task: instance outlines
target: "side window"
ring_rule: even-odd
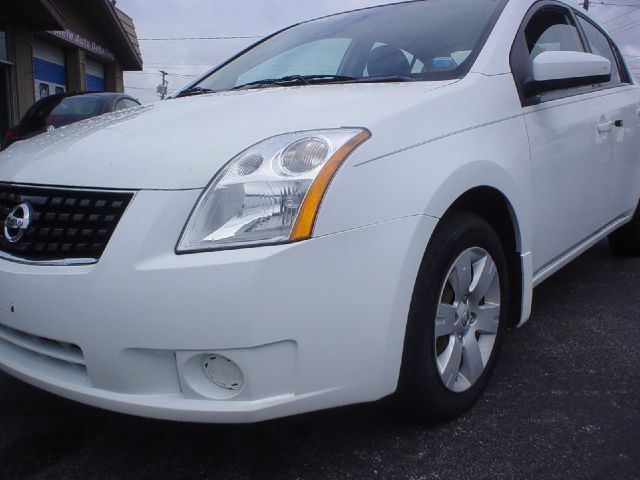
[[[139,103],[136,102],[132,100],[124,98],[125,99],[120,99],[116,104],[114,110],[115,111],[117,111],[135,107],[139,106]]]
[[[578,20],[584,32],[591,47],[593,53],[609,59],[611,62],[611,70],[612,76],[611,81],[606,85],[613,85],[621,83],[621,77],[617,59],[609,42],[605,35],[594,25],[589,21],[578,15]]]
[[[44,83],[40,83],[39,86],[39,94],[40,94],[39,98],[44,98],[49,96],[50,94],[50,89],[48,84]]]
[[[568,14],[556,9],[544,9],[534,15],[525,29],[525,36],[531,62],[541,53],[547,51],[572,51],[585,52],[577,29],[572,23]]]
[[[412,68],[411,73],[415,74],[418,73],[422,73],[424,70],[425,66],[423,62],[416,58],[413,63],[413,67]]]
[[[545,51],[559,51],[582,52],[586,51],[580,32],[574,21],[569,9],[553,5],[555,6],[544,6],[530,15],[519,32],[511,52],[510,61],[514,76],[523,105],[534,105],[543,102],[576,94],[580,91],[590,87],[555,88],[542,92],[533,88],[529,88],[530,83],[533,79],[533,63],[536,57]]]

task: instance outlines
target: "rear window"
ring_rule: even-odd
[[[79,96],[77,97],[73,97],[65,98],[51,113],[52,116],[86,116],[97,115],[100,111],[103,100],[99,97],[85,96]]]

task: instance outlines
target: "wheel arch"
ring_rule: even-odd
[[[524,269],[521,255],[522,251],[522,240],[519,222],[511,202],[501,191],[493,187],[485,186],[479,186],[469,190],[456,199],[447,211],[464,211],[480,216],[489,223],[498,235],[503,246],[509,272],[509,279],[511,296],[509,317],[510,321],[509,326],[515,326],[520,323],[522,314]]]
[[[509,269],[509,281],[512,293],[509,308],[510,327],[521,324],[528,316],[530,308],[530,288],[527,276],[529,270],[524,253],[528,252],[528,243],[521,219],[525,214],[518,214],[518,207],[521,202],[504,192],[509,190],[517,191],[514,185],[501,175],[494,175],[505,172],[496,167],[493,178],[502,178],[505,188],[498,187],[494,184],[484,183],[473,185],[461,190],[454,194],[446,186],[432,200],[429,207],[441,221],[452,211],[463,211],[475,214],[486,220],[496,232],[503,245]],[[451,177],[457,181],[461,178],[470,178],[470,176],[458,173]]]
[[[467,191],[458,197],[447,210],[461,210],[473,213],[485,219],[494,229],[498,234],[504,246],[518,253],[522,253],[522,240],[519,221],[512,204],[503,192],[494,187],[488,186],[478,186]]]

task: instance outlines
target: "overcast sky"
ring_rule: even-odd
[[[393,0],[211,0],[118,0],[117,6],[134,18],[139,38],[234,36],[262,36],[297,22],[332,13],[373,5],[393,3]],[[125,85],[128,93],[146,103],[158,100],[156,89],[162,79],[157,70],[163,69],[172,74],[169,78],[169,92],[182,86],[195,76],[256,40],[141,41],[145,71],[125,73]],[[640,7],[640,0],[608,0],[604,2],[630,6],[614,6],[598,3],[591,6],[591,13],[599,19],[619,43],[629,62],[633,73],[640,77]]]

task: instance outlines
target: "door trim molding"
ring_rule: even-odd
[[[533,286],[535,287],[572,261],[611,233],[630,221],[633,217],[633,211],[624,214],[586,239],[579,243],[562,254],[558,257],[547,264],[534,273]]]

